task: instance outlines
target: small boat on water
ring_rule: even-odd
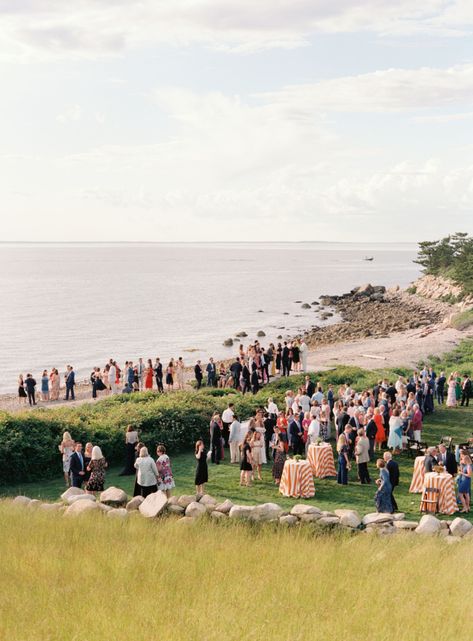
[[[370,257],[366,256],[362,259],[365,261],[373,261],[374,259],[374,257]]]

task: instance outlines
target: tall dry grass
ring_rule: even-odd
[[[207,522],[186,526],[175,521],[149,522],[138,516],[121,523],[96,514],[76,520],[34,511],[4,503],[0,505],[1,578],[0,633],[1,641],[210,641],[235,640],[334,641],[449,640],[465,638],[471,622],[473,540],[449,546],[442,540],[399,535],[391,538],[375,538],[371,536],[316,536],[308,529],[256,528],[230,523],[219,524]]]

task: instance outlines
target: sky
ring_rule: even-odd
[[[2,241],[415,241],[433,239],[455,231],[473,231],[473,1],[465,0],[257,0],[0,0],[0,212]]]

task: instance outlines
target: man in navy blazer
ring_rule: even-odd
[[[71,398],[71,400],[75,400],[74,388],[75,384],[75,373],[72,366],[68,365],[66,374],[65,378],[66,386],[66,395],[65,400],[69,400],[69,395]]]
[[[71,476],[72,486],[80,488],[84,479],[85,473],[85,465],[83,456],[82,451],[82,443],[76,443],[74,450],[70,458],[70,466],[69,470]]]

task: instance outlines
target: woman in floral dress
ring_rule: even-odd
[[[105,482],[105,472],[108,465],[103,455],[99,446],[94,446],[92,450],[92,457],[87,469],[90,473],[90,477],[85,487],[86,492],[92,494],[103,491]]]
[[[175,483],[173,479],[171,464],[170,460],[166,453],[166,449],[164,445],[159,445],[157,448],[157,459],[156,464],[159,476],[158,477],[158,490],[164,491],[169,499],[171,495],[171,490],[175,487]]]

